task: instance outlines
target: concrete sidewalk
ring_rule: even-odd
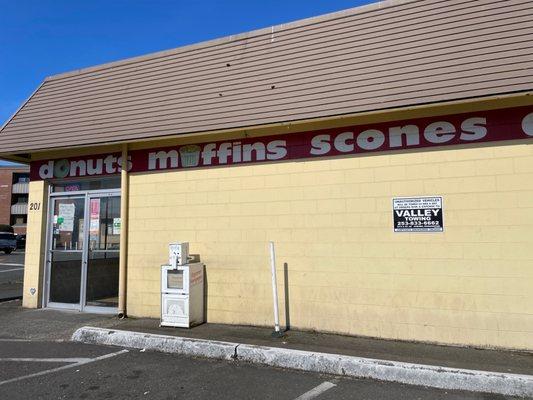
[[[478,369],[494,372],[522,374],[533,375],[533,353],[502,351],[435,345],[329,334],[292,330],[285,332],[285,336],[281,338],[271,337],[272,329],[268,328],[214,324],[205,324],[189,329],[159,327],[159,320],[153,319],[128,319],[115,322],[112,327],[116,329],[181,337],[212,340],[317,352],[429,365],[438,365],[451,368]]]
[[[62,311],[47,309],[23,309],[21,306],[22,300],[11,300],[13,301],[0,302],[0,340],[5,339],[22,339],[36,341],[69,341],[73,333],[82,326],[87,325],[106,327],[112,327],[118,321],[117,317],[104,315],[88,314],[71,311]]]

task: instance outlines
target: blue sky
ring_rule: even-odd
[[[76,69],[162,50],[305,18],[373,2],[368,0],[213,0],[194,1],[166,0],[40,0],[0,0],[0,126],[8,119],[46,76]]]

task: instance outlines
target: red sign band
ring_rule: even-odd
[[[533,138],[533,106],[523,107],[381,123],[364,126],[356,126],[298,133],[193,144],[153,149],[130,151],[128,158],[128,170],[132,172],[142,172],[243,164],[346,155],[440,146],[461,145],[487,142]],[[31,163],[31,180],[72,178],[111,175],[120,173],[121,157],[116,153],[55,160],[37,161]]]

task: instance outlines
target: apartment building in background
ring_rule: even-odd
[[[0,166],[0,224],[4,224],[14,226],[15,233],[26,234],[28,204],[29,180],[29,167],[25,166]]]

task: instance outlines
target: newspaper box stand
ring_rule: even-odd
[[[176,258],[173,258],[171,253],[170,264],[161,266],[161,326],[182,327],[188,328],[200,324],[204,322],[204,264],[197,262],[178,265]]]

